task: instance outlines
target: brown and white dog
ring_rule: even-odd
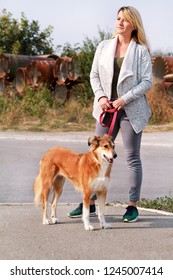
[[[78,189],[83,192],[83,219],[85,230],[92,230],[94,229],[89,220],[89,212],[90,198],[93,193],[97,193],[98,207],[98,215],[101,228],[109,228],[112,226],[106,223],[104,218],[106,197],[113,160],[117,156],[114,148],[115,146],[111,136],[106,134],[102,137],[98,136],[89,137],[88,144],[90,147],[90,151],[85,154],[79,154],[65,147],[56,147],[51,149],[41,158],[40,165],[40,170],[38,175],[35,179],[34,183],[35,203],[37,204],[42,202],[42,212],[43,224],[54,224],[59,222],[56,216],[56,205],[58,199],[62,193],[64,183],[66,178]],[[47,202],[50,191],[53,186],[54,194],[51,204],[51,222],[47,217]]]

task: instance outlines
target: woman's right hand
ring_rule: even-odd
[[[99,102],[99,105],[102,110],[103,111],[109,109],[107,108],[111,108],[111,106],[107,97],[101,97],[98,102]]]

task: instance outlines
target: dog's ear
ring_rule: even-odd
[[[105,135],[103,137],[109,141],[109,140],[114,143],[114,141],[113,137],[107,134],[103,134]]]
[[[97,135],[93,136],[88,139],[88,146],[90,146],[92,150],[96,149],[99,145],[99,140],[100,142],[101,137]]]
[[[111,135],[110,138],[110,139],[114,144],[114,139]]]

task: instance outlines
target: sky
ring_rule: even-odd
[[[145,30],[152,52],[160,51],[163,52],[173,52],[173,0],[125,0],[127,1],[119,0],[7,0],[3,1],[1,0],[0,8],[0,12],[4,9],[11,13],[13,18],[20,19],[22,11],[29,21],[35,20],[39,21],[40,29],[43,30],[50,25],[54,26],[52,36],[54,46],[59,45],[63,45],[68,42],[73,46],[77,43],[81,44],[86,37],[93,38],[98,38],[98,33],[99,27],[102,31],[114,33],[117,10],[122,6],[133,6],[140,12],[143,22]]]

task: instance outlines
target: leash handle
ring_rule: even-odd
[[[100,120],[99,120],[101,125],[104,127],[106,127],[110,126],[113,118],[113,114],[115,111],[115,109],[113,108],[109,108],[111,109],[107,109],[100,114]],[[109,112],[109,117],[108,121],[104,123],[103,120],[104,122],[104,118],[107,112],[108,114]]]
[[[101,125],[104,127],[110,127],[109,130],[108,134],[111,135],[112,135],[112,134],[116,120],[117,116],[117,109],[113,108],[110,108],[104,111],[100,114],[100,120],[99,120]],[[109,120],[105,123],[103,123],[103,120],[106,113],[110,114],[109,115]]]

